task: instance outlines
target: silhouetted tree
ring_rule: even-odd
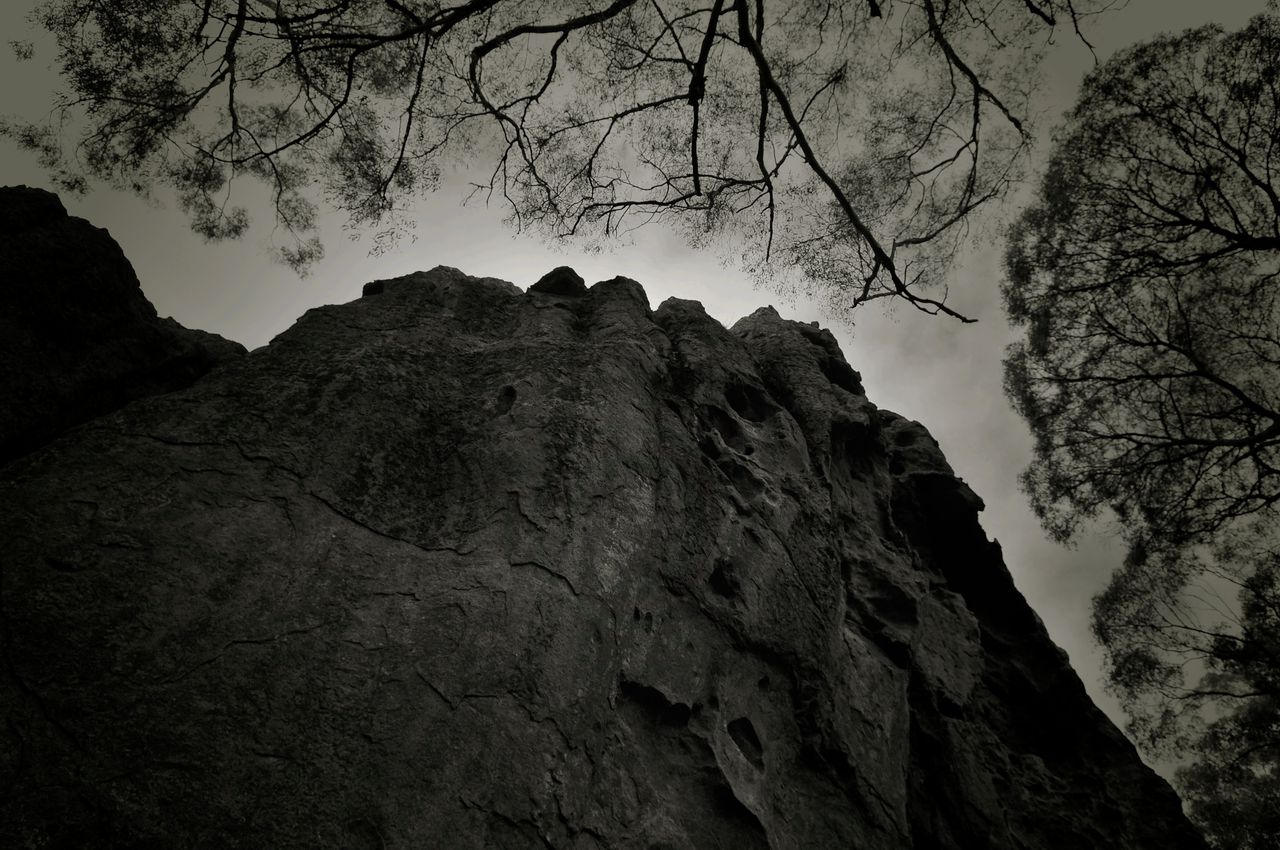
[[[1277,767],[1280,744],[1280,555],[1272,552],[1241,588],[1242,613],[1239,632],[1220,635],[1209,659],[1210,672],[1193,695],[1194,699],[1227,701],[1225,708],[1210,722],[1192,746],[1193,764],[1179,772],[1179,783],[1194,818],[1203,824],[1219,846],[1236,850],[1272,850],[1280,836],[1280,772]]]
[[[452,164],[494,163],[476,189],[507,204],[514,224],[556,236],[617,234],[657,218],[678,221],[695,241],[728,231],[741,240],[748,268],[779,260],[846,306],[894,296],[928,312],[958,315],[929,292],[968,235],[973,213],[1006,194],[1028,152],[1027,109],[1038,57],[1058,25],[1072,28],[1115,0],[464,0],[453,5],[430,0],[120,0],[44,0],[37,19],[57,36],[67,95],[51,126],[9,121],[4,131],[40,153],[68,187],[94,177],[142,191],[161,183],[175,188],[197,231],[210,239],[239,236],[249,215],[226,200],[227,182],[247,174],[270,186],[278,221],[296,238],[282,256],[299,268],[317,258],[315,185],[357,225],[381,225],[387,240],[404,226],[396,217],[408,197],[434,187]],[[79,135],[73,156],[62,156],[63,125]]]
[[[1035,435],[1035,459],[1022,480],[1035,509],[1053,535],[1068,540],[1083,520],[1113,510],[1132,548],[1125,564],[1094,604],[1094,630],[1107,651],[1110,680],[1132,718],[1131,729],[1148,748],[1194,754],[1197,764],[1182,776],[1198,817],[1212,830],[1223,830],[1231,819],[1279,806],[1280,741],[1275,734],[1277,659],[1274,605],[1277,504],[1280,500],[1280,18],[1269,12],[1234,34],[1211,26],[1153,40],[1117,55],[1089,76],[1060,134],[1037,198],[1010,232],[1004,293],[1010,317],[1028,331],[1006,359],[1006,389]],[[1219,847],[1244,846],[1218,831]]]

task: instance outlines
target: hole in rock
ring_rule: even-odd
[[[58,571],[67,572],[79,572],[85,569],[83,565],[74,561],[64,558],[50,555],[46,555],[44,559],[47,565]]]
[[[733,384],[726,389],[726,399],[733,410],[740,416],[750,421],[759,423],[770,417],[775,412],[776,407],[761,390],[746,384]]]
[[[496,415],[505,415],[511,410],[517,395],[516,390],[509,385],[502,388],[495,403]]]
[[[917,442],[918,433],[915,429],[907,427],[903,427],[898,429],[893,441],[895,446],[902,447],[913,445]]]
[[[687,725],[691,715],[691,709],[686,705],[669,701],[663,693],[655,688],[625,679],[619,679],[619,693],[621,697],[643,709],[659,724],[668,726],[681,727]]]
[[[727,730],[740,751],[757,769],[763,768],[763,748],[754,727],[748,718],[741,717],[729,722]]]
[[[882,625],[874,624],[860,624],[857,631],[885,656],[893,664],[904,669],[911,669],[913,657],[911,647],[887,631]]]
[[[712,811],[724,818],[734,821],[751,830],[751,838],[762,833],[762,828],[757,817],[737,798],[731,787],[722,783],[716,785],[711,791]],[[767,846],[766,839],[761,835],[760,843],[752,842],[749,846]],[[743,846],[741,843],[730,846]]]
[[[708,581],[712,590],[719,595],[728,598],[736,597],[741,589],[741,583],[735,565],[727,559],[721,558],[717,561]]]
[[[865,423],[856,421],[842,420],[832,423],[831,434],[832,450],[837,467],[845,469],[856,475],[866,474],[871,468],[876,445],[872,435],[872,429]]]
[[[731,458],[722,458],[718,465],[738,492],[749,501],[760,495],[765,490],[765,484],[747,467]]]
[[[738,421],[724,410],[706,404],[702,409],[703,418],[721,437],[725,444],[735,451],[742,452],[747,444],[746,437]]]
[[[653,614],[650,612],[643,612],[637,607],[633,609],[633,618],[636,622],[641,623],[642,627],[646,633],[652,633],[653,627]]]
[[[822,373],[832,384],[856,395],[863,395],[864,391],[858,373],[846,363],[833,358],[824,358],[819,364]]]
[[[381,850],[385,845],[385,841],[381,832],[374,823],[364,818],[348,821],[344,826],[347,840],[346,845],[354,850]]]

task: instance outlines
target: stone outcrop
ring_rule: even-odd
[[[0,464],[45,443],[61,431],[119,407],[135,398],[185,387],[218,364],[244,355],[244,347],[216,335],[183,327],[172,319],[161,319],[143,293],[130,263],[107,232],[68,214],[55,194],[26,187],[0,188],[0,265],[5,277],[0,283]]]
[[[725,330],[694,302],[671,300],[652,312],[638,283],[620,278],[585,287],[561,270],[530,291],[443,268],[368,285],[359,301],[311,310],[269,346],[213,371],[186,389],[134,401],[0,468],[2,671],[0,675],[0,845],[16,847],[509,848],[964,848],[1201,848],[1174,795],[1099,711],[1021,596],[976,518],[982,502],[954,475],[924,427],[874,407],[828,332],[761,310]]]

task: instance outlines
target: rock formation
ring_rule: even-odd
[[[66,428],[115,409],[138,397],[185,387],[219,363],[244,355],[244,347],[215,335],[185,328],[171,319],[161,319],[143,294],[130,263],[106,232],[81,219],[69,217],[59,199],[49,192],[25,187],[0,188],[0,265],[5,275],[0,284],[0,464],[38,446]]]
[[[726,330],[693,302],[672,300],[652,312],[639,285],[622,277],[587,287],[565,269],[529,289],[440,268],[369,285],[359,301],[311,310],[267,347],[221,365],[187,388],[138,399],[0,467],[0,603],[4,672],[0,674],[0,845],[7,847],[202,848],[917,848],[1201,848],[1174,795],[1090,701],[977,524],[981,502],[952,472],[924,427],[872,406],[829,332],[760,310]]]

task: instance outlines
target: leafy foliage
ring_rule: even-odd
[[[1002,197],[1025,165],[1029,137],[1025,121],[1036,61],[1054,27],[1078,24],[1114,0],[596,0],[464,0],[453,6],[431,0],[120,0],[45,0],[38,18],[58,39],[67,93],[57,120],[82,130],[73,155],[56,161],[69,183],[83,187],[86,176],[145,191],[156,184],[174,186],[197,231],[210,239],[239,236],[248,219],[227,201],[227,185],[245,175],[270,186],[278,222],[299,241],[288,259],[300,266],[317,255],[315,186],[357,226],[379,226],[386,241],[403,229],[406,200],[435,187],[449,168],[492,162],[476,191],[506,204],[514,224],[554,236],[611,237],[659,218],[679,224],[695,242],[734,236],[762,277],[792,268],[845,306],[898,297],[927,312],[959,315],[928,294],[968,235],[973,214]],[[12,121],[3,132],[48,152],[50,134]]]
[[[1027,330],[1006,359],[1006,390],[1035,433],[1035,460],[1022,479],[1037,512],[1053,535],[1068,540],[1084,520],[1113,511],[1131,545],[1129,558],[1094,604],[1094,630],[1108,652],[1109,677],[1132,719],[1131,730],[1149,750],[1192,755],[1196,763],[1181,775],[1194,812],[1220,847],[1272,846],[1280,835],[1270,811],[1280,810],[1280,742],[1275,729],[1280,663],[1276,640],[1276,526],[1280,489],[1280,16],[1260,14],[1237,34],[1211,26],[1155,39],[1118,55],[1090,75],[1059,136],[1037,199],[1013,227],[1006,257],[1005,301],[1010,316]],[[1260,837],[1261,844],[1240,843],[1240,829]]]
[[[1028,327],[1027,339],[1010,351],[1006,387],[1037,437],[1037,463],[1026,480],[1036,508],[1051,529],[1066,538],[1080,519],[1114,507],[1129,526],[1175,546],[1211,533],[1232,521],[1271,508],[1280,496],[1276,449],[1280,437],[1280,317],[1276,285],[1280,267],[1280,161],[1280,19],[1263,15],[1241,34],[1225,35],[1213,27],[1155,41],[1118,56],[1088,78],[1060,139],[1037,201],[1013,229],[1006,259],[1005,300],[1012,320]]]
[[[1218,846],[1235,850],[1264,850],[1275,846],[1280,836],[1280,694],[1280,556],[1274,553],[1246,582],[1241,593],[1243,613],[1240,634],[1220,636],[1210,660],[1211,676],[1206,676],[1196,697],[1231,701],[1219,716],[1211,722],[1193,746],[1196,762],[1179,773],[1179,781],[1194,818],[1204,824]]]

